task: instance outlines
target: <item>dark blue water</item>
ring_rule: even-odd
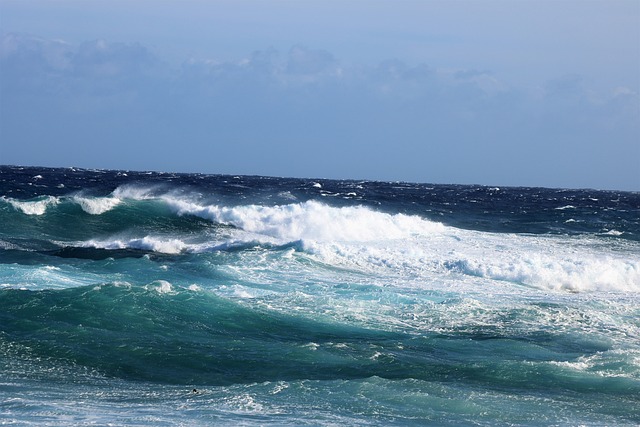
[[[640,194],[613,191],[512,188],[118,171],[0,167],[0,420],[11,424],[80,425],[264,425],[498,425],[637,425],[640,418]]]

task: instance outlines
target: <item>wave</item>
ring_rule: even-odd
[[[3,196],[0,199],[22,213],[29,215],[43,215],[47,213],[48,209],[60,205],[78,205],[86,213],[93,215],[100,215],[112,210],[127,200],[138,201],[154,199],[158,199],[162,192],[158,191],[161,187],[155,187],[151,188],[126,185],[117,188],[107,196],[93,196],[85,194],[84,190],[64,196],[41,196],[28,200],[20,200]]]
[[[115,197],[86,197],[78,195],[73,196],[72,200],[76,203],[87,213],[94,215],[98,215],[102,214],[111,210],[117,206],[122,203],[122,199]]]
[[[80,272],[76,269],[63,266],[40,264],[36,266],[15,262],[8,265],[2,265],[0,272],[0,288],[27,289],[57,289],[74,288],[88,285],[98,283],[102,280],[101,276],[93,272]]]
[[[154,260],[160,255],[197,254],[215,252],[237,253],[259,249],[277,252],[292,250],[303,251],[303,246],[301,242],[289,242],[282,244],[276,244],[252,240],[230,240],[219,242],[191,243],[177,239],[164,239],[160,237],[146,236],[142,238],[121,239],[123,238],[106,239],[99,241],[93,240],[85,242],[80,242],[80,246],[65,245],[58,249],[39,251],[42,253],[62,258],[71,258],[95,260],[149,257]],[[0,249],[3,242],[0,241]]]
[[[222,224],[232,225],[243,230],[287,241],[308,240],[328,242],[339,241],[365,242],[370,241],[407,238],[414,235],[421,235],[444,231],[445,227],[440,223],[434,222],[415,216],[378,212],[362,206],[342,207],[334,207],[314,201],[276,206],[250,205],[231,207],[213,205],[205,206],[190,202],[174,199],[167,201],[179,215],[195,215]]]
[[[640,262],[630,259],[620,259],[610,256],[597,256],[586,253],[579,256],[568,257],[554,256],[540,252],[513,253],[504,258],[490,260],[482,259],[464,259],[446,263],[451,270],[474,276],[495,280],[513,282],[549,290],[579,292],[607,291],[640,292]]]
[[[483,232],[456,228],[415,215],[382,212],[361,205],[338,207],[312,200],[304,202],[270,206],[253,204],[230,206],[207,203],[197,194],[157,187],[121,186],[105,197],[92,197],[78,194],[60,198],[48,197],[30,201],[3,200],[28,215],[42,215],[49,207],[73,204],[82,208],[81,212],[97,216],[116,211],[107,221],[94,221],[93,237],[69,243],[62,238],[56,256],[92,259],[135,257],[152,253],[175,255],[187,253],[238,252],[261,246],[269,250],[278,250],[285,247],[304,252],[323,264],[394,277],[410,277],[428,281],[447,274],[505,282],[548,290],[573,292],[614,291],[640,292],[640,262],[634,245],[604,247],[596,242],[597,237],[543,236]],[[610,233],[600,237],[609,239],[617,234]]]
[[[356,241],[363,242],[384,239],[401,239],[417,234],[425,234],[442,231],[444,227],[441,223],[430,221],[415,215],[391,214],[376,211],[363,206],[335,207],[315,201],[273,206],[254,205],[224,206],[193,201],[193,195],[182,196],[174,192],[166,192],[160,187],[152,187],[120,186],[107,197],[92,197],[78,194],[68,197],[48,197],[42,200],[30,201],[5,200],[24,213],[42,215],[46,213],[47,208],[60,204],[75,204],[80,206],[84,212],[94,215],[100,215],[112,211],[126,201],[143,201],[154,200],[163,204],[179,216],[195,216],[218,224],[229,225],[246,231],[287,241],[307,240],[322,241]]]
[[[32,200],[23,201],[3,196],[0,199],[1,200],[10,205],[17,210],[27,215],[44,215],[46,212],[48,207],[56,205],[60,203],[60,198],[51,196],[45,196]]]
[[[619,377],[590,376],[577,378],[556,364],[575,359],[576,353],[590,357],[610,348],[606,345],[592,342],[587,336],[571,336],[571,331],[554,330],[523,333],[518,327],[483,325],[483,320],[470,316],[452,316],[451,312],[475,313],[462,301],[448,303],[437,311],[462,326],[444,331],[414,333],[384,330],[318,317],[302,311],[284,312],[265,307],[249,306],[191,286],[182,288],[163,279],[142,285],[119,283],[85,286],[72,289],[32,291],[0,288],[0,357],[12,358],[12,352],[19,352],[22,364],[27,361],[37,366],[55,362],[79,366],[108,377],[164,383],[221,385],[299,380],[340,380],[376,377],[399,380],[450,381],[458,383],[488,381],[497,387],[521,388],[535,383],[535,388],[581,391],[599,386],[599,392],[637,397],[638,384],[629,373]],[[537,316],[569,315],[564,308],[533,307],[527,311]],[[517,309],[492,312],[497,320],[523,313]],[[632,361],[622,360],[623,367],[632,366]],[[566,348],[569,335],[572,347]]]
[[[62,196],[63,197],[46,196],[40,197],[33,200],[19,200],[2,196],[0,199],[11,206],[15,209],[27,215],[36,215],[40,216],[45,215],[50,208],[63,204],[78,204],[84,212],[94,215],[100,215],[113,209],[121,203],[122,199],[114,197],[92,197],[77,195],[68,197]]]
[[[140,238],[122,239],[92,240],[82,243],[83,248],[93,248],[113,251],[120,250],[127,250],[132,249],[142,251],[157,252],[167,254],[178,254],[182,252],[187,248],[187,244],[179,239],[164,238],[148,236]]]
[[[156,185],[158,186],[142,186],[130,184],[117,187],[111,194],[111,196],[120,199],[143,200],[147,200],[157,198],[167,194],[164,186]]]
[[[0,351],[9,336],[14,342],[7,347],[23,346],[35,362],[52,359],[63,360],[93,369],[108,376],[165,383],[194,384],[226,384],[302,378],[325,379],[363,378],[378,374],[384,375],[385,367],[368,359],[374,353],[369,344],[391,345],[398,334],[327,322],[265,310],[250,308],[193,287],[187,288],[175,286],[164,279],[137,287],[127,283],[85,286],[72,289],[31,291],[0,288]],[[323,352],[308,348],[310,343],[327,347]],[[334,341],[352,345],[346,350],[334,345]],[[399,366],[405,369],[404,376],[411,376],[411,366]]]
[[[481,279],[495,287],[499,284],[512,284],[559,292],[640,292],[640,262],[635,257],[602,253],[582,249],[568,255],[560,252],[568,246],[567,242],[554,239],[531,240],[525,237],[521,238],[504,239],[499,236],[482,236],[482,243],[471,235],[448,235],[370,242],[341,242],[293,241],[280,244],[252,238],[250,234],[244,239],[233,239],[217,242],[194,243],[177,239],[165,239],[149,236],[139,239],[121,239],[85,242],[82,248],[65,249],[59,256],[75,256],[81,258],[97,259],[142,256],[146,254],[204,254],[212,252],[245,253],[247,264],[263,263],[262,254],[265,250],[274,253],[281,252],[285,258],[288,250],[296,251],[317,262],[318,269],[337,268],[373,275],[383,280],[408,286],[422,286],[426,283],[450,281],[462,286],[476,287]],[[254,249],[262,250],[252,256]]]
[[[459,288],[467,286],[471,289],[484,285],[496,287],[502,284],[518,285],[550,291],[565,292],[640,292],[640,261],[633,250],[629,252],[614,250],[608,251],[592,247],[582,240],[551,236],[507,235],[450,229],[444,233],[414,237],[395,242],[389,241],[363,245],[343,242],[329,243],[309,242],[304,245],[304,249],[324,263],[362,271],[381,277],[389,277],[395,282],[405,282],[407,286],[421,286],[425,283],[452,283]]]

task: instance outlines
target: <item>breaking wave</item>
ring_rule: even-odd
[[[46,212],[48,207],[56,205],[60,203],[60,199],[56,197],[50,196],[40,197],[34,200],[23,201],[3,196],[0,199],[1,200],[10,205],[15,209],[27,215],[44,215]]]
[[[122,199],[115,197],[90,197],[74,196],[73,201],[79,205],[84,212],[94,215],[98,215],[102,214],[111,210],[117,206],[122,203]]]
[[[94,216],[124,208],[110,226],[116,231],[61,245],[70,247],[57,252],[58,256],[102,259],[108,256],[138,256],[142,253],[177,254],[244,250],[259,245],[268,250],[280,250],[286,247],[305,252],[322,263],[377,274],[418,277],[428,281],[440,274],[452,274],[511,283],[556,291],[584,292],[595,291],[621,291],[640,292],[640,261],[624,252],[603,249],[580,237],[495,233],[461,229],[415,215],[382,212],[362,205],[336,207],[313,200],[272,206],[253,204],[230,206],[207,203],[194,194],[167,191],[160,187],[121,186],[105,197],[94,197],[78,194],[68,197],[42,197],[35,200],[21,201],[3,197],[3,201],[24,214],[42,216],[51,208],[66,205],[80,206],[82,212]],[[127,217],[149,225],[143,232],[129,230]],[[160,217],[186,219],[185,223],[172,224],[170,228],[158,221]],[[211,228],[194,223],[195,219],[209,223]],[[86,252],[78,248],[92,248],[103,252]],[[162,209],[150,209],[150,201]],[[561,210],[574,208],[568,205]]]

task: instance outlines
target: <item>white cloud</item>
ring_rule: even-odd
[[[72,47],[63,41],[59,40],[49,40],[24,34],[9,33],[3,35],[0,45],[0,60],[27,61],[29,60],[38,62],[40,66],[45,66],[54,69],[62,69],[67,68],[69,61],[68,55]]]
[[[158,65],[159,60],[152,55],[146,48],[136,43],[132,44],[116,43],[109,43],[103,40],[94,41],[82,43],[75,51],[72,57],[72,64],[76,72],[98,78],[103,77],[129,76],[139,74],[151,69]]]
[[[100,154],[100,161],[112,158],[115,164],[76,163],[81,166],[172,169],[171,164],[190,164],[192,170],[258,174],[359,177],[417,180],[431,179],[443,182],[500,182],[500,172],[523,174],[520,183],[530,183],[539,169],[555,167],[552,153],[559,153],[571,162],[571,154],[590,144],[594,156],[602,151],[599,144],[614,144],[621,153],[636,146],[639,133],[638,92],[625,84],[594,100],[588,80],[578,74],[562,76],[545,84],[542,97],[534,98],[527,91],[508,86],[492,71],[469,69],[443,69],[420,63],[412,65],[397,59],[383,61],[374,66],[345,65],[327,51],[296,46],[283,54],[272,48],[258,51],[238,60],[192,59],[173,67],[140,44],[97,40],[75,45],[23,35],[5,34],[0,47],[3,139],[24,142],[10,149],[4,162],[24,163],[37,153],[48,152],[51,160],[56,154],[41,148],[45,144],[59,144],[65,153],[84,153],[95,162],[96,154],[83,148],[89,141],[126,151],[137,150],[144,155],[122,157],[108,150]],[[141,163],[149,152],[172,150],[178,140],[182,148],[154,164]],[[309,156],[310,148],[335,154],[329,157]],[[481,157],[485,164],[480,172],[475,164]],[[451,172],[454,164],[457,178],[447,178]],[[70,164],[61,153],[59,164]]]
[[[438,69],[425,64],[409,65],[397,59],[383,61],[372,67],[343,65],[328,51],[294,46],[284,56],[272,48],[254,52],[246,58],[234,61],[223,61],[212,59],[185,61],[180,68],[173,68],[158,58],[145,47],[136,43],[114,43],[103,40],[89,41],[76,46],[59,41],[23,35],[5,34],[0,45],[0,60],[3,72],[2,85],[16,96],[45,96],[49,94],[71,98],[82,94],[98,97],[122,92],[135,93],[148,98],[139,101],[152,103],[162,99],[167,102],[180,102],[179,95],[194,97],[196,102],[205,100],[222,105],[238,101],[247,103],[265,97],[278,98],[286,95],[288,100],[318,97],[320,103],[348,99],[352,104],[365,103],[374,98],[390,107],[406,104],[408,108],[430,110],[433,105],[450,111],[476,109],[482,114],[488,107],[508,112],[514,102],[578,110],[583,114],[594,98],[580,75],[576,74],[562,76],[545,84],[543,98],[537,100],[516,88],[511,88],[490,71],[470,69]],[[611,90],[615,97],[638,98],[638,93],[625,85]],[[158,93],[149,94],[150,87],[163,89]],[[608,93],[601,98],[612,99]]]

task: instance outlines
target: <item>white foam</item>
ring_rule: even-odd
[[[169,294],[174,292],[173,288],[171,283],[165,280],[155,280],[150,286],[151,288],[160,294]]]
[[[247,231],[287,241],[309,240],[326,242],[339,241],[361,242],[394,239],[403,239],[415,235],[425,235],[442,232],[446,229],[442,224],[426,220],[419,217],[400,214],[393,215],[375,211],[362,206],[348,207],[333,207],[313,201],[277,206],[268,206],[250,205],[231,207],[213,205],[203,206],[190,202],[172,199],[166,201],[180,214],[191,214],[219,223],[231,225]]]
[[[513,248],[512,253],[504,254],[498,258],[481,259],[474,257],[461,260],[458,264],[463,272],[469,274],[496,280],[502,280],[519,283],[552,290],[565,290],[574,292],[599,290],[604,291],[627,291],[640,292],[640,261],[617,258],[611,255],[601,255],[585,252],[579,254],[563,255],[557,252],[553,253],[546,252],[541,249],[524,251],[518,248]],[[556,247],[553,251],[558,251],[562,248]]]
[[[121,198],[113,197],[85,197],[77,195],[73,197],[74,202],[81,206],[82,209],[86,212],[93,215],[98,215],[102,214],[111,210],[122,202]]]
[[[580,356],[576,360],[570,361],[551,361],[546,363],[566,369],[578,371],[589,371],[597,375],[605,377],[626,377],[637,378],[640,373],[640,351],[633,349],[616,349],[588,355]]]
[[[81,244],[85,247],[91,247],[103,249],[136,249],[145,250],[169,254],[178,254],[184,251],[188,247],[185,243],[178,239],[166,239],[158,237],[148,236],[141,238],[136,238],[124,239],[116,238],[109,240],[90,240]]]
[[[12,205],[16,209],[21,211],[25,214],[30,215],[43,215],[46,211],[49,206],[57,205],[59,203],[59,199],[57,197],[49,196],[43,198],[39,200],[29,201],[21,201],[6,197],[2,195],[1,199],[6,202]]]
[[[323,263],[362,271],[379,276],[400,277],[400,281],[419,283],[441,282],[449,280],[460,284],[464,283],[477,284],[481,281],[495,284],[508,283],[551,291],[566,292],[616,291],[625,292],[640,292],[640,258],[635,251],[617,251],[593,246],[565,236],[540,236],[485,233],[476,231],[448,229],[448,232],[417,236],[397,241],[371,242],[365,245],[354,242],[305,242],[304,249]]]
[[[239,414],[265,414],[265,406],[255,400],[254,397],[249,394],[245,393],[241,393],[228,398],[223,402],[223,407],[225,407],[229,412]]]
[[[191,214],[219,223],[232,225],[247,232],[240,241],[249,239],[286,242],[299,241],[304,249],[323,263],[375,273],[422,277],[424,281],[450,274],[461,274],[469,279],[478,278],[564,292],[615,291],[640,292],[640,260],[635,249],[619,251],[606,249],[578,237],[525,235],[494,233],[458,229],[415,216],[379,212],[363,206],[347,207],[332,207],[315,201],[277,206],[250,205],[231,207],[200,204],[175,198],[165,197],[165,201],[180,215]]]
[[[322,263],[379,274],[410,277],[426,282],[453,274],[460,275],[460,280],[484,280],[510,283],[560,292],[617,291],[640,292],[640,260],[637,247],[618,251],[566,236],[540,236],[492,233],[458,229],[416,216],[379,212],[363,206],[334,207],[314,201],[274,206],[247,205],[239,206],[206,205],[174,194],[152,195],[153,189],[122,187],[113,193],[113,197],[155,198],[163,201],[179,215],[192,215],[238,228],[222,241],[192,243],[177,239],[148,236],[141,238],[116,238],[105,241],[90,241],[86,245],[110,249],[134,248],[170,254],[217,250],[253,242],[281,243],[298,242],[305,251]]]

